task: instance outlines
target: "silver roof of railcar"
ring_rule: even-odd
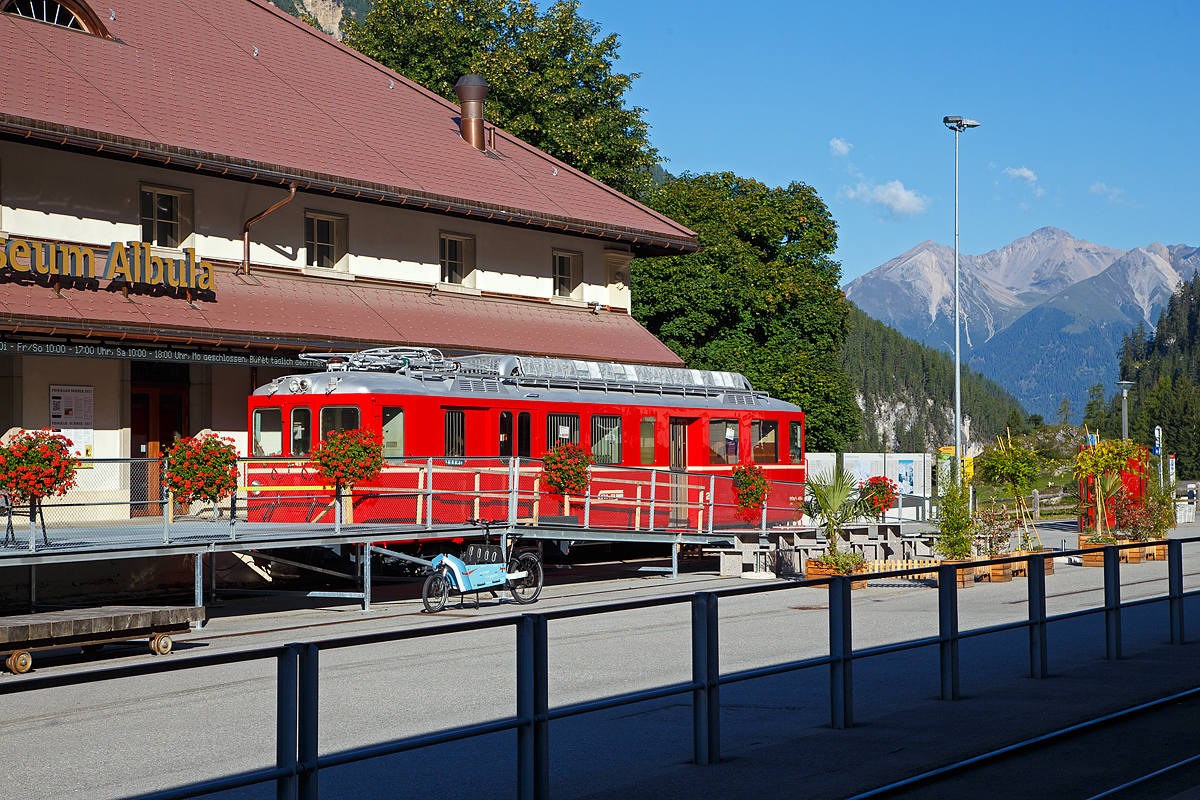
[[[801,410],[796,406],[753,390],[747,378],[737,373],[523,356],[476,355],[445,358],[439,351],[411,348],[383,348],[352,353],[309,354],[303,358],[326,364],[324,373],[285,376],[255,390],[255,395],[414,394],[481,400],[488,395],[496,399],[552,399],[562,402],[612,403],[616,402],[689,407],[753,406],[774,410]]]

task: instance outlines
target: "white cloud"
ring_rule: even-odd
[[[1116,187],[1111,187],[1101,181],[1096,181],[1090,188],[1090,192],[1097,195],[1106,196],[1109,203],[1117,202],[1123,190]]]
[[[1038,180],[1036,173],[1024,166],[1017,168],[1007,167],[1002,172],[1012,178],[1023,180],[1032,187]]]
[[[845,140],[840,138],[834,138],[830,140],[830,150],[832,155],[842,157],[849,155],[853,145]]]
[[[868,183],[860,183],[854,188],[844,187],[839,194],[847,199],[885,207],[894,216],[910,216],[922,213],[926,210],[929,199],[910,189],[906,189],[898,179],[879,185]]]

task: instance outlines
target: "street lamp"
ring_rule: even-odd
[[[1115,384],[1121,389],[1122,395],[1122,439],[1128,439],[1128,425],[1127,400],[1129,389],[1137,385],[1131,381],[1119,381]]]
[[[961,478],[963,461],[962,436],[960,353],[960,310],[959,267],[959,136],[962,131],[979,126],[978,122],[958,116],[945,116],[942,122],[955,133],[955,188],[954,281],[955,395],[955,455],[957,462],[957,475]]]

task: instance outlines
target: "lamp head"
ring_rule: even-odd
[[[980,123],[976,121],[958,116],[944,116],[943,121],[948,129],[960,132],[969,128],[979,127]]]

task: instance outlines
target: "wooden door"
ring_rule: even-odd
[[[688,445],[687,436],[689,419],[671,418],[669,424],[669,467],[671,471],[671,499],[670,526],[684,526],[688,525],[687,490]]]
[[[134,386],[131,392],[131,458],[135,459],[131,466],[130,482],[131,502],[131,516],[160,516],[163,512],[162,476],[159,460],[173,444],[175,438],[188,436],[188,390],[183,388],[170,388]]]

